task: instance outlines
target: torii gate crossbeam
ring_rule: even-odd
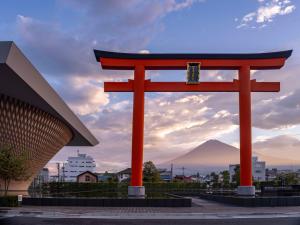
[[[134,79],[127,82],[104,82],[104,92],[134,92],[133,107],[132,146],[132,168],[131,185],[128,190],[128,195],[132,197],[143,197],[145,193],[142,180],[144,133],[144,92],[239,92],[239,98],[240,136],[240,185],[238,188],[238,194],[243,195],[255,195],[255,189],[252,185],[252,152],[251,129],[251,92],[276,92],[280,91],[280,82],[258,82],[250,79],[250,70],[280,69],[284,64],[286,59],[291,55],[292,51],[288,51],[253,54],[141,54],[119,53],[94,50],[96,58],[101,64],[103,69],[126,70],[134,70]],[[151,80],[145,80],[145,70],[181,70],[186,69],[189,62],[197,63],[201,63],[201,69],[211,70],[212,69],[224,70],[231,69],[238,70],[238,79],[231,82],[201,82],[197,84],[190,85],[183,82],[151,82]]]

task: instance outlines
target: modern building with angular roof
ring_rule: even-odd
[[[28,158],[27,162],[30,174],[30,178],[25,181],[15,181],[10,184],[9,191],[15,193],[26,192],[31,182],[35,176],[52,157],[64,146],[94,146],[98,144],[97,140],[48,83],[14,43],[10,41],[0,41],[0,147],[7,146],[13,150],[17,154],[25,153]],[[0,181],[0,189],[3,188]]]

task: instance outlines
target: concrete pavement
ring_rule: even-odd
[[[175,220],[222,220],[249,219],[273,219],[294,218],[296,221],[300,216],[300,207],[271,207],[249,208],[225,205],[223,204],[201,199],[193,198],[193,207],[189,208],[168,208],[124,207],[65,207],[25,206],[17,208],[0,208],[0,217],[11,218],[33,218],[72,219],[102,219],[116,220],[120,219],[127,220]]]
[[[59,218],[41,218],[20,217],[8,218],[4,220],[0,221],[0,225],[64,225],[142,225],[200,225],[198,224],[205,225],[262,225],[300,225],[300,218],[271,218],[257,219],[253,218],[227,219],[218,220],[212,219],[193,219],[189,220],[175,219],[164,220],[150,219],[138,219],[134,220],[130,219],[93,219],[89,218],[87,219],[79,218],[81,219]]]

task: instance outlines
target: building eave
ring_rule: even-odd
[[[62,99],[48,83],[14,43],[10,41],[0,41],[0,93],[7,95],[28,103],[48,113],[64,122],[71,130],[73,134],[73,139],[66,145],[71,146],[93,146],[98,144],[98,141],[87,128],[73,112]]]

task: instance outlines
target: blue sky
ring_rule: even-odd
[[[103,93],[103,81],[124,80],[132,77],[131,72],[103,71],[95,60],[93,54],[93,49],[133,52],[144,50],[151,52],[225,52],[258,52],[294,49],[293,55],[282,70],[274,71],[253,71],[252,77],[261,80],[281,82],[282,88],[281,93],[253,93],[253,138],[255,151],[280,157],[300,158],[300,77],[300,55],[299,0],[245,0],[241,1],[231,0],[154,0],[150,1],[132,0],[93,1],[89,0],[33,1],[21,1],[11,0],[2,2],[0,25],[0,40],[13,40],[48,81],[101,142],[98,146],[91,148],[78,148],[83,152],[90,154],[97,160],[100,170],[115,170],[126,167],[130,164],[132,94],[110,93]],[[146,95],[145,134],[145,160],[153,160],[158,163],[168,160],[186,152],[207,140],[213,138],[238,146],[238,104],[237,94],[229,93],[224,94],[216,93],[154,93]],[[158,71],[146,73],[149,79],[165,81],[181,81],[185,79],[184,71]],[[211,71],[202,73],[202,80],[232,80],[236,75],[236,71]],[[67,155],[76,155],[76,148],[66,147],[53,158],[52,162],[66,160]],[[285,153],[278,143],[284,143]]]

